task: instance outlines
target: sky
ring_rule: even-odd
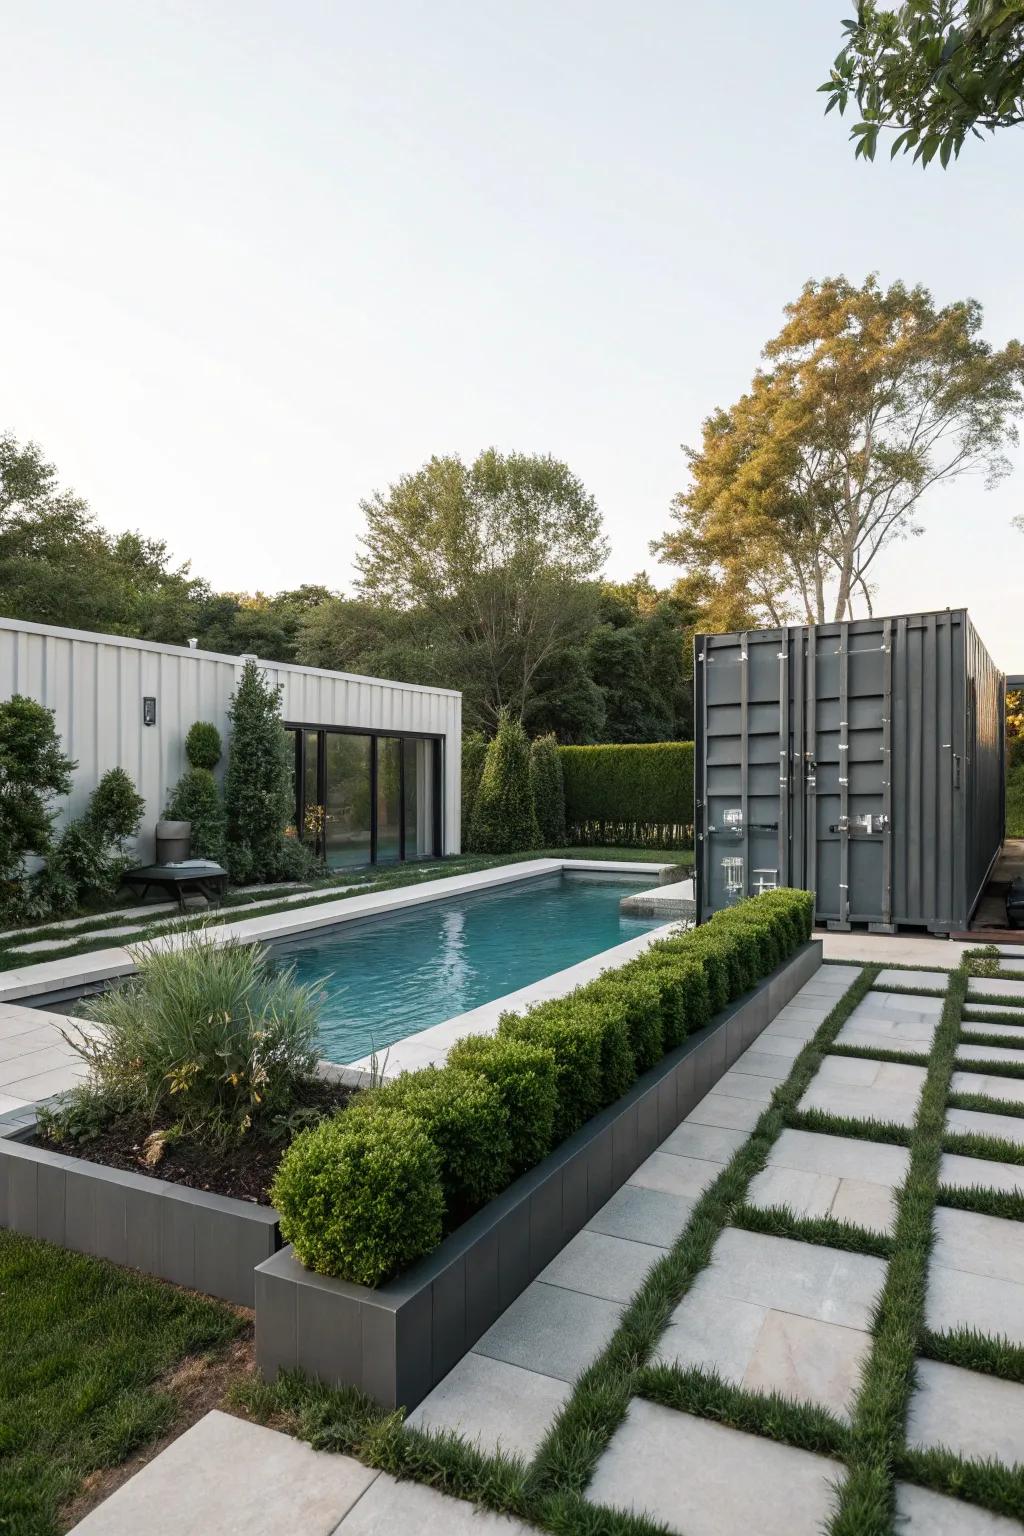
[[[363,499],[440,452],[547,451],[566,461],[599,500],[612,548],[608,574],[621,579],[644,567],[666,584],[676,573],[648,553],[686,476],[681,444],[698,442],[702,418],[747,388],[762,348],[808,277],[923,281],[940,303],[976,297],[993,345],[1024,332],[1019,268],[1024,241],[1024,128],[968,147],[950,170],[854,161],[844,125],[815,92],[839,46],[848,0],[740,0],[712,6],[691,0],[384,1],[250,0],[37,0],[6,9],[0,60],[0,429],[37,442],[107,527],[157,535],[219,588],[276,590],[308,580],[351,590]],[[935,491],[924,508],[925,535],[891,550],[878,572],[876,613],[967,606],[999,666],[1024,673],[1024,537],[1010,523],[1024,508],[1024,453],[1016,453],[1016,474],[989,493],[978,479]]]

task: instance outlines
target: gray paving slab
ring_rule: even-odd
[[[1007,1066],[1018,1069],[1024,1067],[1024,1054],[1020,1049],[984,1044],[962,1044],[956,1048],[956,1061],[961,1062],[993,1064],[999,1067]],[[976,1065],[972,1065],[971,1070],[979,1070]]]
[[[944,1004],[942,998],[922,994],[890,993],[871,989],[854,1009],[854,1015],[861,1013],[867,1016],[884,1018],[889,1017],[940,1020]]]
[[[1024,1452],[1024,1386],[988,1375],[933,1361],[916,1361],[916,1386],[910,1400],[907,1422],[907,1444],[915,1449],[943,1446],[970,1460],[995,1459],[1010,1467],[1020,1463]]]
[[[450,1497],[419,1483],[398,1480],[382,1472],[371,1487],[336,1528],[339,1536],[526,1536],[535,1529],[513,1519],[477,1508],[468,1502]],[[281,1536],[307,1536],[298,1523],[282,1528]]]
[[[32,1101],[24,1099],[5,1093],[0,1093],[0,1114],[4,1114],[24,1108]]]
[[[807,1041],[792,1036],[780,1035],[769,1035],[763,1031],[757,1040],[757,1046],[760,1053],[770,1055],[786,1063],[789,1069],[801,1051]],[[806,1038],[810,1039],[816,1030],[813,1025]]]
[[[537,1279],[547,1284],[625,1304],[641,1287],[648,1271],[661,1255],[648,1244],[585,1229],[577,1234],[541,1272]]]
[[[1011,1103],[1024,1103],[1024,1078],[1016,1078],[980,1071],[954,1071],[951,1080],[951,1093],[974,1094]]]
[[[633,1172],[627,1183],[690,1198],[697,1198],[721,1174],[724,1164],[657,1150]]]
[[[885,968],[876,976],[876,985],[912,988],[923,988],[927,990],[946,989],[950,978],[948,972],[933,970],[906,970]]]
[[[35,1077],[56,1069],[64,1071],[81,1064],[81,1059],[67,1046],[58,1040],[57,1043],[46,1043],[31,1051],[6,1060],[0,1060],[0,1089],[4,1089],[13,1082]]]
[[[968,997],[976,999],[1003,996],[1024,1002],[1024,980],[972,977],[968,984]]]
[[[748,1199],[760,1209],[783,1204],[799,1216],[816,1217],[830,1216],[881,1232],[891,1232],[896,1221],[895,1190],[904,1179],[909,1162],[908,1150],[883,1144],[786,1129],[771,1150],[766,1168],[751,1183]]]
[[[968,1328],[988,1337],[1004,1337],[1016,1345],[1024,1345],[1024,1288],[1017,1283],[946,1267],[932,1263],[928,1277],[925,1314],[927,1328],[937,1332],[949,1332]]]
[[[802,1097],[799,1107],[863,1119],[872,1119],[909,1126],[913,1124],[927,1068],[826,1055],[819,1070]]]
[[[1016,1520],[994,1514],[975,1505],[906,1483],[896,1483],[896,1529],[907,1536],[1019,1536],[1023,1528]]]
[[[972,1211],[936,1207],[933,1223],[935,1236],[931,1259],[933,1264],[1012,1282],[1024,1288],[1024,1223]]]
[[[1024,959],[1014,957],[1004,956],[1000,964],[1000,969],[1015,975],[1024,974]]]
[[[842,1469],[834,1461],[644,1401],[634,1399],[624,1420],[598,1463],[585,1497],[594,1504],[611,1506],[660,1521],[680,1536],[766,1536],[820,1536],[834,1508],[834,1486],[842,1477]]]
[[[707,1124],[750,1132],[754,1129],[765,1107],[755,1100],[739,1098],[716,1090],[707,1095],[686,1118],[685,1123]]]
[[[661,1190],[626,1184],[589,1221],[585,1230],[600,1232],[663,1248],[671,1246],[686,1227],[696,1203],[696,1199],[680,1196]]]
[[[742,1069],[742,1057],[740,1062],[723,1075],[716,1086],[724,1094],[734,1097],[747,1099],[764,1106],[769,1103],[777,1083],[774,1079],[751,1075]]]
[[[780,1166],[836,1175],[840,1178],[856,1178],[895,1187],[905,1178],[910,1162],[909,1149],[885,1143],[793,1129],[784,1129],[769,1153],[769,1162]]]
[[[722,1164],[727,1163],[749,1138],[746,1132],[715,1126],[707,1126],[684,1120],[657,1148],[660,1152],[693,1157]]]
[[[946,1126],[949,1131],[961,1134],[973,1134],[1005,1140],[1018,1145],[1024,1145],[1024,1117],[986,1112],[952,1108],[947,1111]]]
[[[511,1305],[475,1345],[476,1352],[571,1382],[602,1352],[618,1325],[623,1308],[617,1303],[534,1281]]]
[[[230,1536],[277,1536],[300,1531],[306,1536],[328,1536],[379,1475],[348,1456],[312,1450],[307,1443],[277,1431],[214,1410],[191,1427],[74,1527],[73,1536],[195,1536],[195,1532],[215,1532]]]
[[[1024,1027],[1024,1008],[1020,1003],[1014,1004],[1001,1004],[983,1003],[967,1001],[963,1006],[963,1014],[965,1019],[978,1019],[983,1016],[995,1013],[1008,1016],[1006,1021],[1019,1027]]]
[[[773,1083],[782,1082],[788,1077],[792,1063],[769,1050],[761,1049],[759,1041],[756,1046],[749,1048],[739,1059],[736,1066],[745,1076],[756,1076],[768,1079]]]
[[[67,1059],[65,1064],[9,1081],[4,1084],[3,1092],[16,1098],[32,1102],[69,1090],[86,1076],[85,1064],[78,1060]]]
[[[1024,1029],[1021,1025],[1000,1023],[977,1019],[967,1015],[962,1020],[962,1026],[965,1033],[972,1035],[983,1035],[996,1036],[1007,1041],[1009,1047],[1014,1042],[1018,1042],[1018,1051],[1024,1049]],[[1020,1055],[1019,1059],[1024,1060],[1024,1055]]]
[[[727,1227],[716,1242],[710,1263],[699,1278],[707,1287],[744,1301],[858,1329],[869,1328],[876,1298],[884,1283],[886,1264],[878,1258]],[[677,1310],[685,1310],[686,1297]]]
[[[942,1156],[940,1166],[940,1183],[951,1188],[972,1188],[1024,1194],[1024,1166],[1010,1163],[946,1153]]]
[[[570,1383],[474,1352],[467,1354],[405,1420],[415,1428],[450,1431],[463,1436],[489,1455],[501,1451],[531,1460],[558,1412],[571,1395]]]

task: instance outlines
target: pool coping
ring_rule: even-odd
[[[492,889],[565,871],[658,875],[673,862],[613,861],[559,858],[526,860],[497,868],[428,880],[420,884],[305,906],[298,903],[287,911],[241,919],[209,929],[210,942],[222,944],[234,939],[250,942],[282,939],[368,917],[374,917],[468,893]],[[34,996],[87,987],[134,973],[135,966],[127,947],[113,947],[81,955],[41,961],[0,974],[0,1003],[21,1003]],[[157,947],[172,947],[177,940],[174,933],[150,941]]]
[[[286,1246],[256,1269],[256,1368],[271,1382],[281,1370],[300,1369],[330,1384],[355,1386],[389,1410],[415,1407],[706,1094],[822,964],[822,941],[814,939],[640,1078],[621,1099],[601,1112],[399,1278],[375,1289],[319,1275],[304,1268]]]

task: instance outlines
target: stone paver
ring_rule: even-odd
[[[906,988],[919,988],[925,990],[946,990],[950,978],[948,972],[935,970],[902,970],[885,968],[876,977],[876,985],[882,987],[888,986]]]
[[[833,1486],[842,1479],[842,1468],[834,1461],[640,1400],[633,1400],[625,1420],[600,1459],[585,1496],[592,1503],[613,1506],[660,1521],[681,1536],[767,1536],[820,1536],[834,1506]]]
[[[817,1402],[843,1417],[848,1412],[871,1341],[868,1329],[875,1300],[884,1283],[886,1264],[876,1258],[727,1228],[716,1245],[711,1262],[676,1309],[658,1347],[658,1358],[685,1368],[716,1369],[722,1377],[752,1390],[775,1391],[797,1400]]]
[[[1024,1009],[1020,1005],[1002,1004],[997,1005],[976,1003],[967,1001],[963,1007],[963,1015],[966,1020],[981,1021],[985,1016],[996,1014],[1000,1016],[1001,1021],[1024,1026]]]
[[[723,1171],[721,1163],[656,1150],[630,1175],[629,1184],[690,1198],[697,1198]]]
[[[309,1445],[288,1435],[213,1410],[197,1422],[75,1526],[73,1536],[196,1536],[197,1532],[215,1532],[222,1536],[280,1536],[285,1532],[302,1532],[304,1536],[328,1536],[379,1475],[348,1456],[312,1450]]]
[[[398,1480],[383,1472],[336,1528],[339,1536],[527,1536],[533,1529],[516,1520],[477,1508],[468,1502],[447,1496],[422,1484]],[[307,1536],[297,1522],[282,1528],[281,1536]]]
[[[624,1304],[628,1302],[641,1286],[650,1267],[658,1258],[651,1245],[584,1229],[577,1234],[545,1268],[537,1278],[546,1284]]]
[[[917,1386],[910,1400],[907,1424],[907,1443],[914,1448],[943,1446],[967,1458],[981,1460],[993,1458],[1011,1467],[1024,1457],[1024,1386],[988,1375],[933,1361],[916,1361]]]
[[[951,1132],[991,1137],[1011,1142],[1020,1145],[1024,1145],[1024,1117],[952,1108],[947,1111],[946,1122],[947,1129]]]
[[[707,1126],[687,1120],[680,1124],[661,1144],[658,1151],[692,1157],[726,1165],[748,1139],[747,1133],[716,1126]]]
[[[1005,1039],[1009,1044],[1017,1041],[1019,1048],[1024,1048],[1024,1028],[1020,1025],[986,1021],[965,1016],[962,1021],[964,1032],[973,1035],[982,1035],[997,1036],[1001,1039]],[[1019,1060],[1024,1060],[1024,1056],[1018,1056]]]
[[[1022,1527],[1016,1520],[996,1515],[977,1506],[909,1484],[896,1483],[897,1531],[908,1536],[1020,1536]]]
[[[909,1126],[913,1124],[926,1075],[926,1067],[826,1055],[818,1072],[801,1099],[799,1107],[863,1119],[871,1119]]]
[[[1024,1078],[1009,1077],[975,1071],[954,1071],[951,1081],[951,1092],[961,1094],[970,1094],[979,1095],[1012,1103],[1024,1103]]]
[[[659,1190],[626,1183],[588,1223],[586,1229],[664,1248],[670,1246],[685,1228],[696,1203],[694,1199]]]
[[[940,1165],[940,1184],[952,1188],[974,1188],[1024,1194],[1024,1166],[954,1154],[943,1154]]]
[[[936,1332],[968,1328],[987,1335],[1001,1334],[1017,1345],[1024,1345],[1024,1227],[1019,1223],[973,1212],[938,1207],[934,1213],[935,1241],[930,1262],[926,1300],[926,1324]]]
[[[975,999],[982,998],[1005,997],[1024,1002],[1024,980],[971,977],[968,984],[968,997]]]
[[[619,1323],[623,1307],[618,1303],[534,1281],[510,1306],[474,1346],[477,1352],[569,1382],[573,1381],[604,1349]]]
[[[423,1429],[451,1431],[466,1437],[488,1455],[500,1450],[531,1460],[554,1418],[571,1394],[571,1386],[565,1381],[474,1352],[467,1354],[407,1418],[408,1425]]]
[[[686,1118],[686,1123],[706,1124],[751,1132],[756,1125],[764,1106],[755,1100],[734,1097],[716,1090],[708,1094]]]
[[[957,1062],[990,1063],[998,1067],[1007,1066],[1018,1069],[1024,1066],[1024,1054],[1019,1049],[983,1044],[961,1044],[957,1047],[956,1056]],[[972,1066],[971,1070],[979,1070]]]
[[[748,1201],[762,1209],[775,1205],[788,1206],[796,1215],[808,1217],[831,1216],[882,1232],[891,1231],[895,1220],[894,1191],[906,1176],[910,1153],[904,1148],[879,1143],[785,1129],[769,1153],[767,1168],[752,1181]]]

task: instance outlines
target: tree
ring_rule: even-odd
[[[549,734],[536,739],[531,743],[529,763],[531,791],[542,845],[549,848],[563,847],[566,840],[566,823],[565,796],[561,758],[555,737]]]
[[[31,698],[16,694],[0,704],[0,881],[17,881],[23,874],[26,855],[44,855],[51,847],[54,798],[71,794],[71,775],[77,764],[63,753],[53,712]]]
[[[434,458],[420,470],[362,504],[368,526],[358,564],[361,594],[371,601],[430,616],[438,650],[457,667],[482,723],[492,732],[504,709],[521,719],[537,673],[552,656],[589,628],[596,596],[592,583],[608,553],[595,500],[565,465],[550,457],[500,453],[490,448],[467,467],[457,456]]]
[[[281,876],[283,833],[294,812],[294,772],[280,713],[280,687],[270,686],[256,662],[246,661],[228,712],[232,727],[225,791],[228,863],[233,880],[273,880]]]
[[[1014,418],[1024,403],[1024,350],[1016,339],[997,352],[981,337],[981,306],[970,299],[938,309],[927,289],[895,283],[884,292],[873,275],[858,289],[841,277],[806,284],[799,299],[786,307],[783,330],[763,349],[767,366],[756,374],[749,394],[705,420],[701,448],[686,450],[692,484],[674,500],[674,528],[654,547],[663,558],[748,595],[772,625],[799,613],[809,622],[824,622],[830,602],[835,619],[852,616],[855,598],[871,604],[871,583],[879,555],[894,542],[922,532],[918,516],[926,491],[970,473],[982,473],[991,485],[1010,470],[1002,449],[1018,441]]]
[[[842,22],[847,40],[820,91],[828,94],[826,113],[837,106],[842,114],[853,97],[862,118],[850,131],[858,156],[873,160],[881,129],[894,131],[890,156],[911,152],[924,168],[937,154],[943,167],[959,154],[968,132],[981,139],[983,129],[991,131],[1024,123],[1024,0],[910,0],[895,11],[883,10],[869,0],[861,0],[856,19]]]
[[[489,744],[480,781],[475,798],[471,828],[471,846],[475,852],[500,854],[517,852],[539,847],[540,839],[531,786],[529,742],[520,722],[504,711],[499,720],[497,732]]]

